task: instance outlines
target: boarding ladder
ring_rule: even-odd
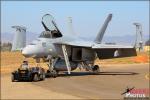
[[[62,50],[63,52],[66,65],[67,66],[68,74],[72,74],[71,73],[70,70],[71,72],[70,65],[70,64],[67,52],[66,47],[66,45],[62,45]]]

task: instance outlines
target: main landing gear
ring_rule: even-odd
[[[99,65],[94,65],[94,63],[92,62],[88,62],[84,61],[86,62],[82,62],[81,61],[80,66],[87,71],[91,72],[95,74],[98,74],[100,72],[100,68]]]

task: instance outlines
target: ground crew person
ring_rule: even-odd
[[[29,68],[28,63],[28,61],[23,61],[23,65],[22,63],[21,68],[25,68],[23,69]]]

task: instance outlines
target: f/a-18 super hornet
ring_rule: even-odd
[[[76,69],[77,67],[81,66],[89,71],[94,72],[96,73],[100,71],[99,66],[94,64],[95,59],[97,58],[102,59],[106,59],[118,57],[123,57],[136,56],[136,51],[134,47],[135,46],[131,46],[112,44],[103,44],[102,41],[105,31],[108,25],[112,18],[112,14],[109,14],[103,24],[94,41],[87,41],[74,34],[66,34],[61,32],[55,22],[54,18],[49,14],[45,14],[42,18],[42,24],[45,30],[45,31],[42,32],[38,38],[28,45],[22,50],[22,54],[26,57],[31,57],[35,58],[37,62],[38,62],[40,58],[44,59],[49,62],[49,68],[48,73],[53,74],[57,74],[57,72],[62,71],[67,71],[69,75],[70,73],[71,75],[71,71]]]

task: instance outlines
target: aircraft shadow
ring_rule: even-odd
[[[71,72],[70,76],[69,74],[68,76],[67,72],[64,72],[64,74],[59,74],[58,78],[59,77],[63,77],[72,76],[80,76],[93,75],[136,75],[140,73],[130,72],[100,72],[96,74],[91,72]]]

